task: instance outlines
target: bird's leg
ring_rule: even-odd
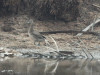
[[[35,42],[34,40],[34,45],[36,45]]]
[[[34,45],[38,46],[39,44],[40,46],[40,42],[38,43],[36,43],[36,41],[34,41]]]
[[[44,46],[46,46],[46,43],[44,43]]]
[[[40,45],[40,42],[37,44]]]

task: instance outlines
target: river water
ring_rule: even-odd
[[[99,59],[79,59],[63,60],[54,60],[48,59],[50,60],[44,59],[40,59],[24,58],[12,58],[8,59],[8,58],[6,59],[1,59],[0,62],[0,75],[100,75],[100,63]]]

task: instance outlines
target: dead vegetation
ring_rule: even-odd
[[[44,17],[48,18],[49,16],[49,18],[58,19],[62,19],[66,21],[68,21],[75,20],[79,15],[79,2],[76,0],[37,0],[35,7],[36,5],[36,17],[40,19],[44,19]]]
[[[66,21],[69,21],[76,20],[76,19],[79,15],[79,4],[78,0],[1,0],[0,3],[0,15],[9,15],[21,13],[24,11],[24,13],[27,13],[27,11],[29,15],[29,13],[33,15],[38,19],[40,20],[49,19],[58,19]]]
[[[45,57],[50,58],[51,54],[49,56],[47,53],[47,55],[40,52],[46,52],[46,49],[48,54],[51,50],[51,53],[59,54],[58,55],[58,59],[61,54],[61,58],[73,57],[74,59],[73,50],[75,53],[79,53],[81,56],[85,56],[88,58],[95,58],[95,54],[93,55],[94,54],[90,51],[91,49],[95,51],[96,49],[98,52],[100,41],[98,40],[100,40],[99,36],[90,35],[84,36],[82,36],[82,32],[88,32],[87,30],[94,27],[94,25],[95,25],[100,22],[100,13],[92,7],[98,8],[100,5],[98,4],[99,2],[99,0],[96,4],[94,0],[83,0],[82,0],[81,5],[79,4],[81,3],[76,0],[20,0],[16,1],[12,0],[2,0],[0,1],[1,5],[0,14],[3,15],[9,15],[10,12],[11,16],[13,14],[17,14],[17,15],[23,11],[25,13],[26,10],[28,14],[31,13],[36,19],[43,20],[48,18],[49,19],[55,19],[57,20],[44,21],[40,21],[36,20],[34,28],[37,32],[38,30],[42,31],[46,31],[63,30],[81,30],[82,27],[82,31],[79,32],[81,36],[82,37],[75,37],[70,34],[62,34],[64,33],[58,34],[53,34],[55,35],[50,34],[51,37],[52,35],[53,40],[52,42],[51,38],[48,38],[50,36],[46,36],[50,43],[51,45],[51,47],[46,47],[42,46],[36,47],[38,46],[33,45],[33,43],[29,38],[27,34],[27,31],[29,27],[29,26],[25,23],[29,21],[29,17],[24,14],[20,16],[13,16],[12,19],[8,17],[7,22],[4,18],[5,21],[1,23],[1,21],[0,20],[1,27],[0,42],[0,46],[6,46],[6,48],[13,49],[23,49],[30,48],[34,49],[33,51],[41,49],[40,51],[32,53],[30,51],[30,55],[37,56],[39,55]],[[69,21],[76,20],[77,16],[79,20],[73,22],[69,22],[67,23],[59,21],[57,19],[65,21]],[[99,27],[95,27],[93,32],[99,33],[100,31],[99,32],[100,27],[98,26]],[[27,51],[26,53],[22,53],[22,54],[27,56]],[[81,6],[83,10],[79,10]],[[68,52],[65,50],[70,50],[73,52],[68,51]],[[26,51],[19,50],[20,53],[20,51],[24,52]],[[11,19],[12,22],[11,23],[9,19]],[[10,26],[12,27],[11,29],[9,28],[8,27],[10,27]],[[79,13],[81,11],[81,15]],[[9,26],[7,27],[6,25],[8,25]],[[88,2],[90,1],[91,3]],[[14,30],[12,29],[13,28],[14,28]],[[94,5],[95,3],[95,7]],[[79,16],[80,15],[80,17],[78,17]],[[96,19],[95,17],[96,15]],[[96,32],[97,30],[98,32]],[[93,2],[94,1],[94,4]],[[61,50],[63,51],[60,51]]]

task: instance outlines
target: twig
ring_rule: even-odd
[[[50,45],[48,41],[48,40],[45,39],[45,41],[46,45]]]
[[[88,59],[88,56],[86,52],[85,53],[84,49],[82,49],[82,46],[78,43],[76,41],[76,45],[77,43],[81,48],[83,52],[84,52]],[[70,41],[75,42],[73,40]]]
[[[63,56],[63,54],[59,52],[55,51],[55,52],[61,56]]]
[[[95,23],[96,19],[96,14],[94,20],[93,24]],[[92,27],[92,32],[93,30],[94,25]]]
[[[70,43],[66,42],[64,43],[69,44],[69,45],[72,49],[73,47],[74,49],[78,54],[78,52]],[[80,54],[81,54],[81,53],[80,52]]]
[[[91,24],[81,31],[86,31],[92,27],[99,22],[100,22],[100,16],[96,21]],[[84,33],[79,33],[75,36],[80,36]]]
[[[59,51],[56,41],[50,36],[53,41],[55,43],[58,53]]]
[[[92,57],[93,58],[94,58],[91,53],[90,53],[88,49],[81,39],[79,37],[77,38],[81,41],[88,52]]]
[[[48,49],[54,50],[53,51],[53,52],[58,54],[59,53],[55,52],[56,50],[50,47],[44,46]],[[51,52],[50,50],[49,52]]]
[[[99,6],[95,4],[92,5],[99,8],[100,8],[100,6]]]
[[[56,50],[50,47],[44,46],[48,49],[50,49],[54,51]]]
[[[93,50],[100,49],[100,47],[96,47],[92,48],[87,49],[89,50]]]

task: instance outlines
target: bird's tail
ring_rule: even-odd
[[[50,42],[49,44],[48,40],[45,39],[45,41],[46,45],[50,45]]]

